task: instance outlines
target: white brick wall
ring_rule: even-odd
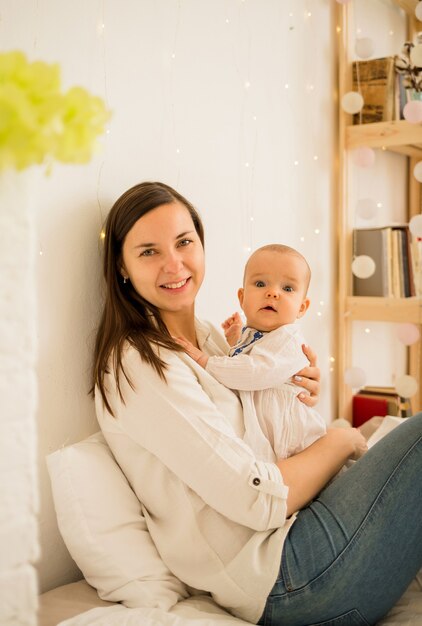
[[[38,490],[36,466],[36,419],[37,389],[35,369],[36,359],[36,318],[34,209],[31,188],[32,172],[20,173],[8,172],[0,176],[0,407],[0,624],[4,626],[27,626],[36,624],[37,592],[37,579],[33,565],[40,555],[37,532]]]

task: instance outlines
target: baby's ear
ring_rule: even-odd
[[[243,309],[244,291],[244,289],[243,288],[239,288],[237,293],[238,297],[239,303],[242,309]]]
[[[309,307],[310,303],[310,299],[306,298],[305,299],[302,303],[298,313],[297,318],[301,318],[306,312]]]

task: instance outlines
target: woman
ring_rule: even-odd
[[[107,288],[105,306],[96,342],[94,376],[97,416],[105,438],[143,506],[151,536],[168,568],[190,587],[210,592],[217,603],[243,619],[264,625],[351,624],[373,624],[387,612],[404,591],[422,564],[421,414],[408,420],[366,454],[366,441],[356,429],[333,429],[303,452],[273,464],[255,460],[253,451],[241,440],[244,433],[241,407],[237,396],[216,381],[184,353],[173,337],[183,336],[210,355],[224,353],[226,346],[218,331],[195,318],[195,298],[204,277],[203,229],[199,216],[189,202],[171,188],[160,183],[142,183],[123,194],[114,205],[106,222],[104,269]],[[313,404],[318,391],[318,371],[311,351],[306,352],[312,365],[301,372],[303,387],[312,393],[302,401]],[[327,485],[348,459],[363,457],[349,470]]]

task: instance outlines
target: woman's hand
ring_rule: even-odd
[[[302,387],[309,393],[300,393],[297,397],[307,406],[312,407],[316,405],[319,399],[320,389],[320,370],[317,366],[317,357],[310,347],[304,344],[302,347],[303,352],[309,361],[309,365],[298,372],[293,378],[293,382],[297,385]]]

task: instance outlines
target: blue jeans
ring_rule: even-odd
[[[374,624],[385,615],[401,596],[422,565],[422,413],[410,418],[374,446],[352,467],[333,481],[305,508],[301,510],[287,537],[283,550],[279,576],[267,600],[265,611],[259,622],[263,626],[358,626]]]

